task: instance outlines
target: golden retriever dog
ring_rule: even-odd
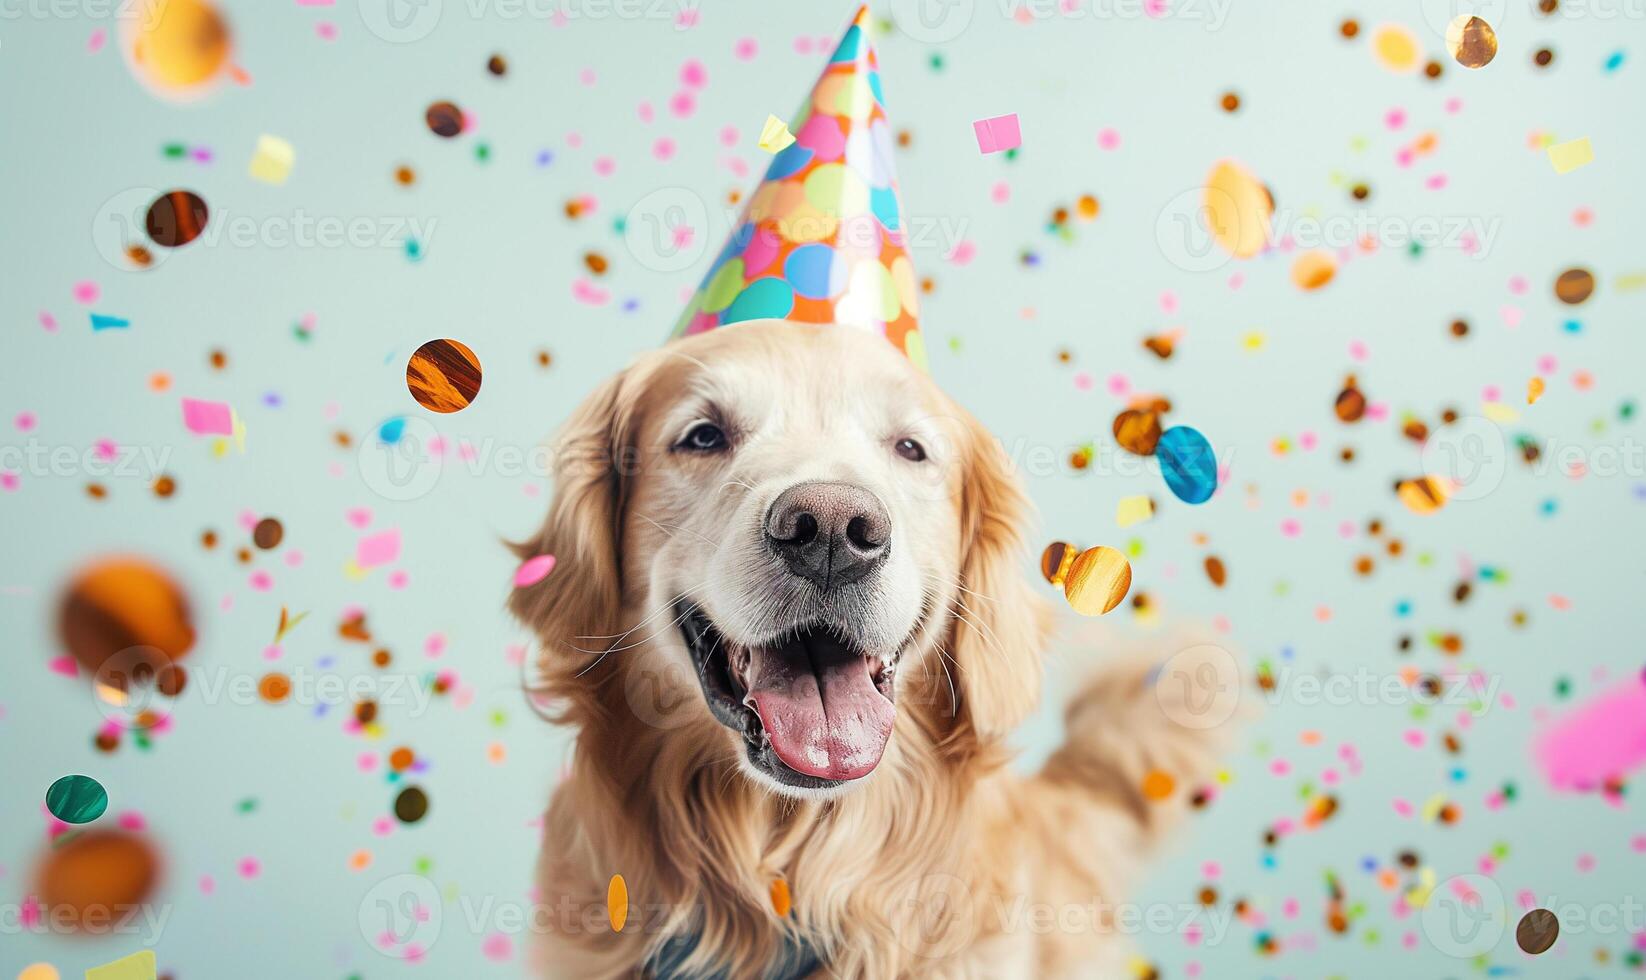
[[[512,595],[512,610],[539,638],[539,694],[576,733],[573,759],[547,810],[539,878],[542,903],[555,910],[535,957],[543,975],[578,977],[1128,977],[1126,935],[1112,918],[1142,860],[1212,776],[1225,726],[1176,725],[1168,685],[1155,685],[1159,659],[1123,657],[1076,693],[1066,715],[1067,741],[1034,776],[1012,773],[1006,737],[1037,704],[1051,625],[1050,587],[1033,582],[1021,539],[1026,501],[999,443],[885,340],[861,328],[768,321],[737,324],[668,343],[604,383],[575,411],[556,446],[554,499],[542,531],[515,547],[521,555],[556,554],[554,574]],[[608,882],[619,873],[627,884],[628,914],[620,930],[607,923]],[[1177,790],[1165,801],[1144,798],[1143,777],[1156,768],[1173,775]]]

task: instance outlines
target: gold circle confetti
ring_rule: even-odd
[[[280,521],[272,517],[265,517],[257,522],[253,530],[253,542],[260,550],[269,550],[278,546],[283,539],[284,529]]]
[[[1162,770],[1155,769],[1146,773],[1141,784],[1141,790],[1146,799],[1157,802],[1170,797],[1176,788],[1175,779],[1168,773]]]
[[[140,79],[162,94],[183,91],[210,81],[228,64],[231,50],[231,37],[226,21],[215,7],[203,0],[154,0],[144,11],[144,16],[135,19],[129,49],[130,64]]]
[[[1262,251],[1270,237],[1270,218],[1274,209],[1273,201],[1262,183],[1237,163],[1226,159],[1216,164],[1207,179],[1204,196],[1207,226],[1216,241],[1237,258],[1249,258]]]
[[[1376,27],[1372,39],[1373,55],[1385,69],[1399,73],[1406,73],[1416,68],[1420,55],[1420,50],[1416,36],[1408,29],[1398,24],[1388,23]]]
[[[151,204],[145,216],[145,228],[153,243],[166,248],[177,248],[192,242],[203,232],[209,218],[209,210],[203,199],[193,192],[179,189],[165,192]]]
[[[1421,478],[1404,480],[1399,483],[1396,488],[1397,495],[1403,504],[1414,513],[1422,515],[1433,513],[1443,507],[1449,496],[1442,478],[1433,476],[1426,476]]]
[[[479,393],[482,382],[481,364],[473,351],[461,342],[449,339],[438,339],[422,344],[408,361],[406,372],[406,387],[420,405],[431,411],[444,414],[456,412],[468,407]]]
[[[1124,599],[1130,588],[1132,572],[1129,562],[1121,552],[1105,545],[1086,550],[1075,558],[1064,579],[1065,597],[1070,606],[1082,615],[1093,616],[1102,615],[1112,610]]]
[[[1554,287],[1555,295],[1560,302],[1569,305],[1579,305],[1588,300],[1595,290],[1595,279],[1591,272],[1585,268],[1575,267],[1564,271],[1557,277]]]
[[[84,917],[88,928],[100,920],[93,917],[117,908],[136,908],[149,897],[161,878],[161,857],[146,838],[123,830],[89,830],[51,847],[35,872],[35,892],[43,905],[52,911],[54,925],[78,930]]]
[[[1041,556],[1041,570],[1044,578],[1053,586],[1061,586],[1064,582],[1070,567],[1080,551],[1076,546],[1063,541],[1055,541],[1046,547]]]
[[[1314,250],[1301,255],[1295,260],[1291,270],[1291,277],[1294,285],[1305,291],[1312,291],[1324,287],[1334,278],[1337,268],[1337,262],[1331,253],[1321,250]]]
[[[170,575],[140,559],[114,558],[98,561],[78,575],[64,593],[59,611],[59,631],[65,648],[88,673],[97,674],[111,658],[126,654],[109,666],[115,671],[137,673],[146,666],[157,673],[188,654],[196,640],[188,599]],[[142,653],[128,652],[134,648],[144,648]]]
[[[1162,428],[1157,413],[1145,410],[1129,409],[1121,412],[1114,419],[1112,428],[1117,444],[1127,451],[1145,457],[1154,455],[1162,433]]]
[[[460,134],[463,128],[463,114],[461,108],[449,101],[437,101],[428,107],[425,114],[425,120],[430,131],[443,138],[452,138]]]
[[[1498,41],[1494,30],[1490,24],[1482,18],[1463,13],[1455,18],[1447,25],[1445,38],[1447,49],[1453,59],[1466,68],[1477,69],[1484,67],[1494,59],[1498,51]]]
[[[1358,388],[1356,378],[1351,375],[1345,379],[1344,387],[1335,400],[1334,410],[1339,419],[1346,423],[1356,423],[1363,417],[1367,407],[1367,398]]]

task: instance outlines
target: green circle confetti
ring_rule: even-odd
[[[46,801],[48,809],[54,817],[66,823],[76,825],[90,823],[103,815],[109,803],[106,789],[96,780],[86,775],[66,775],[55,781],[47,790]]]

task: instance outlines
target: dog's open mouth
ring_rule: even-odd
[[[726,726],[743,734],[752,763],[782,783],[804,788],[822,788],[868,775],[880,761],[895,721],[893,695],[896,660],[866,656],[821,623],[801,628],[768,645],[746,647],[730,643],[700,608],[685,604],[679,609],[682,630],[711,712]]]

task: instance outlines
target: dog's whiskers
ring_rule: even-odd
[[[579,677],[591,670],[604,660],[605,656],[614,652],[620,652],[643,645],[655,638],[665,630],[676,626],[690,614],[690,610],[686,610],[663,626],[643,638],[622,646],[612,646],[603,651],[572,647],[579,652],[587,654],[598,654],[595,660],[586,667],[579,671],[574,676]]]
[[[658,609],[639,622],[622,633],[618,634],[588,635],[579,635],[574,638],[585,640],[610,639],[619,642],[635,630],[666,610],[672,608],[674,604],[687,595],[687,591],[682,591],[666,602],[659,605]]]
[[[722,544],[696,531],[677,524],[665,524],[655,520],[647,515],[637,513],[637,516],[661,530],[672,538],[676,531],[692,534],[718,550]]]

